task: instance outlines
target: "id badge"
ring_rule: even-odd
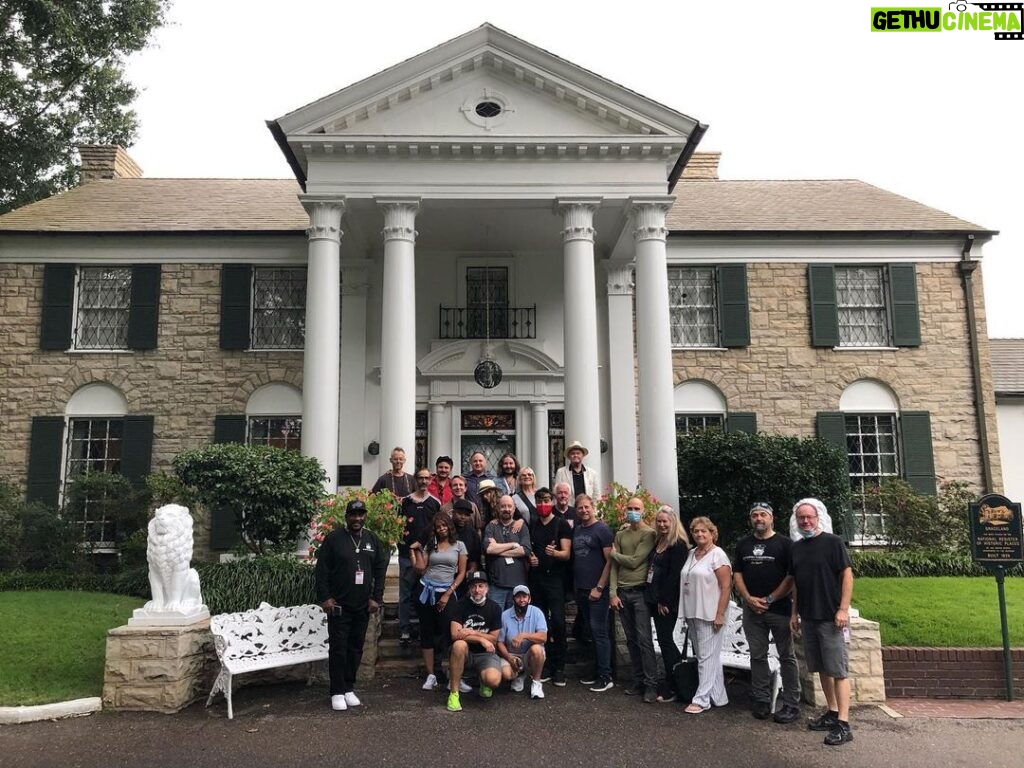
[[[360,568],[355,571],[355,578],[354,583],[357,585],[364,585],[364,571]]]
[[[646,581],[649,584],[653,582],[654,570],[652,565],[650,565],[647,572]]]
[[[511,557],[506,557],[505,560],[507,565],[513,565],[515,561],[515,559]]]

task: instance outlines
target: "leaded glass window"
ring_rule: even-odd
[[[108,267],[80,267],[78,274],[75,343],[76,349],[127,349],[127,344],[131,294],[132,268]]]
[[[867,347],[891,345],[891,338],[886,298],[888,293],[884,266],[835,267],[836,298],[838,315],[840,346]]]
[[[677,437],[709,429],[724,429],[724,418],[722,414],[693,414],[677,413],[675,415],[676,433]]]
[[[247,440],[250,445],[260,445],[279,448],[287,450],[299,450],[301,446],[301,417],[295,416],[261,416],[248,418],[248,427]]]
[[[682,347],[717,347],[719,343],[718,305],[716,271],[713,267],[670,267],[668,272],[671,332],[672,345]]]
[[[866,496],[874,488],[880,486],[885,479],[900,476],[900,461],[897,437],[897,418],[895,414],[846,414],[845,421],[850,480],[854,513],[859,517],[861,536],[869,540],[882,537],[885,531],[884,510],[877,509],[866,503]]]
[[[65,486],[78,475],[88,472],[100,472],[119,473],[121,468],[123,429],[123,419],[81,419],[71,418],[68,424],[65,475]],[[115,538],[114,521],[96,515],[87,502],[83,517],[79,522],[83,529],[83,540],[97,547],[112,546]]]
[[[304,345],[304,332],[306,293],[306,268],[257,268],[253,270],[253,291],[251,348],[256,349],[302,349]]]
[[[500,267],[467,267],[466,274],[467,338],[509,338],[508,318],[509,300],[509,267]]]

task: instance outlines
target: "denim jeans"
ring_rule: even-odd
[[[623,604],[620,615],[632,666],[634,685],[647,687],[653,691],[658,687],[660,676],[653,641],[651,617],[645,598],[644,587],[618,588],[617,595]]]
[[[594,644],[596,677],[612,679],[611,658],[611,643],[609,635],[609,598],[607,591],[603,592],[601,598],[596,601],[590,600],[590,590],[576,590],[578,617],[582,617],[590,628]]]
[[[495,585],[490,585],[488,592],[487,598],[499,605],[503,611],[512,606],[512,587],[506,587]]]

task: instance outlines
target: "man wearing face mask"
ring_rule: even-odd
[[[539,489],[536,494],[536,506],[537,514],[531,522],[530,531],[532,550],[530,557],[530,580],[533,606],[546,616],[548,629],[546,647],[547,666],[540,679],[543,683],[550,679],[555,686],[562,687],[566,685],[564,670],[567,647],[565,609],[566,588],[565,583],[572,546],[572,529],[566,520],[553,514],[554,509],[547,489]]]
[[[822,531],[818,507],[824,505],[818,499],[803,499],[795,504],[794,511],[801,539],[792,546],[790,573],[794,581],[790,630],[795,634],[801,623],[807,668],[812,673],[817,672],[828,707],[825,713],[807,724],[810,730],[827,731],[824,741],[826,745],[836,746],[853,740],[853,734],[849,723],[850,683],[848,676],[848,651],[846,643],[853,586],[853,576],[850,558],[841,537]]]
[[[654,648],[651,627],[651,616],[645,598],[648,569],[648,558],[655,544],[657,532],[643,522],[643,503],[638,497],[627,500],[626,513],[627,525],[616,532],[611,554],[612,560],[610,574],[611,594],[610,607],[620,614],[632,665],[633,683],[626,691],[626,695],[642,695],[645,703],[655,703],[660,683],[660,673]]]
[[[498,644],[498,653],[508,663],[512,675],[511,690],[520,693],[524,688],[526,672],[531,676],[531,699],[544,699],[541,675],[545,657],[545,643],[548,635],[545,617],[537,607],[531,605],[531,592],[527,586],[520,584],[513,588],[513,606],[503,612]]]
[[[451,712],[462,711],[460,696],[460,683],[464,673],[478,673],[480,682],[479,693],[482,698],[490,698],[503,677],[503,664],[497,653],[497,643],[502,624],[502,609],[488,598],[488,576],[479,570],[468,574],[466,578],[469,592],[455,607],[450,627],[452,643],[449,661],[449,695],[446,708]]]

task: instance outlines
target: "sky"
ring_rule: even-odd
[[[990,337],[1024,337],[1024,314],[1018,310],[1024,281],[1024,153],[1020,99],[1024,66],[1024,40],[996,41],[990,31],[954,31],[931,34],[879,34],[870,31],[871,2],[651,1],[634,4],[520,0],[509,3],[307,0],[175,0],[168,25],[157,33],[150,48],[128,60],[128,76],[142,92],[135,106],[141,122],[139,140],[129,151],[149,177],[291,177],[290,170],[265,123],[487,22],[711,126],[697,149],[722,152],[721,179],[861,179],[1001,233],[983,248],[983,276]]]

